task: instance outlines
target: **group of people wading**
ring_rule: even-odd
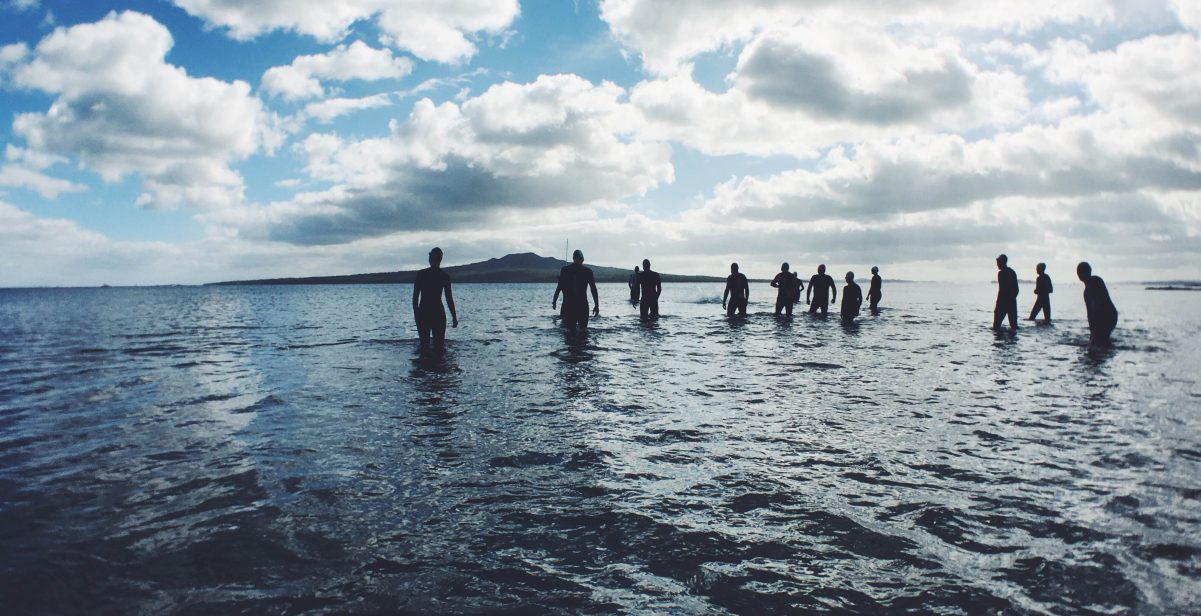
[[[417,272],[413,288],[413,310],[421,342],[444,341],[447,322],[442,300],[443,293],[451,315],[453,328],[459,326],[449,275],[439,267],[444,253],[436,247],[429,252],[430,267]],[[562,326],[574,330],[587,329],[589,317],[599,315],[599,297],[592,269],[585,267],[583,251],[575,250],[571,263],[561,268],[552,300],[552,309],[559,308]],[[803,291],[809,314],[827,315],[830,302],[838,300],[838,292],[833,278],[826,273],[826,265],[820,264],[806,287],[786,262],[770,283],[777,291],[775,314],[790,316]],[[1084,297],[1092,344],[1107,344],[1117,322],[1118,313],[1101,278],[1092,274],[1091,265],[1082,261],[1077,268],[1078,277],[1085,284]],[[629,278],[630,302],[639,305],[640,319],[649,320],[659,318],[658,301],[662,291],[661,274],[652,270],[650,261],[645,259]],[[1017,329],[1018,278],[1016,272],[1008,266],[1008,257],[1003,254],[996,258],[998,269],[998,294],[994,311],[993,328],[999,330],[1007,317],[1012,331]],[[732,263],[722,298],[722,306],[728,317],[746,317],[749,299],[749,282],[736,263]],[[864,297],[853,272],[847,271],[839,317],[848,323],[859,315]],[[1038,297],[1028,320],[1033,320],[1041,310],[1047,323],[1051,320],[1050,299],[1053,287],[1044,263],[1038,263],[1034,293]],[[872,267],[872,277],[867,297],[871,314],[878,314],[882,283],[878,267]],[[590,292],[593,305],[587,301]]]

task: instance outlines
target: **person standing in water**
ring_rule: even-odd
[[[798,280],[790,273],[790,265],[786,262],[781,264],[781,270],[773,279],[770,284],[773,287],[778,289],[775,310],[776,316],[780,315],[782,310],[790,317],[793,311],[793,304],[795,303],[797,294],[794,290],[796,288],[794,280]]]
[[[790,303],[795,306],[796,303],[800,301],[801,292],[804,288],[804,284],[800,281],[798,273],[794,271],[792,274],[791,284],[792,282],[791,293],[791,298]]]
[[[1090,344],[1104,346],[1109,344],[1111,333],[1115,329],[1118,319],[1118,312],[1111,299],[1104,281],[1098,276],[1093,275],[1091,267],[1088,262],[1080,262],[1077,268],[1078,278],[1086,285],[1083,293],[1090,332]]]
[[[819,309],[824,317],[828,314],[829,302],[837,300],[837,289],[832,277],[826,274],[826,266],[822,264],[817,269],[818,273],[811,277],[809,289],[806,295],[806,300],[810,307],[808,313],[814,315]],[[833,298],[828,297],[832,292]]]
[[[881,287],[882,283],[882,279],[879,275],[879,269],[876,265],[871,268],[872,276],[868,293],[868,298],[870,302],[870,311],[874,314],[879,314],[878,305],[882,295]]]
[[[854,272],[848,271],[845,276],[846,284],[840,309],[840,314],[841,320],[845,323],[849,323],[853,321],[855,317],[859,315],[863,299],[862,291],[860,286],[854,282]]]
[[[560,269],[559,280],[552,301],[552,309],[556,306],[560,293],[563,293],[563,302],[561,326],[571,329],[587,330],[589,315],[589,306],[586,293],[590,289],[594,305],[592,315],[599,316],[599,300],[592,270],[583,266],[584,258],[583,252],[577,249],[573,253],[573,262]]]
[[[738,263],[732,263],[730,267],[731,273],[728,277],[724,292],[723,291],[722,307],[727,310],[727,317],[732,317],[736,314],[745,317],[747,313],[747,306],[749,299],[749,284],[745,275],[740,273]],[[729,302],[727,308],[727,299],[732,294]]]
[[[630,303],[638,303],[640,298],[640,287],[639,280],[640,268],[636,265],[628,280],[628,286],[630,293]]]
[[[662,290],[660,274],[651,270],[649,259],[644,259],[642,263],[643,270],[638,277],[640,287],[641,298],[639,306],[641,319],[658,318],[659,314],[658,300]]]
[[[1046,263],[1039,263],[1036,267],[1037,278],[1034,293],[1037,299],[1028,320],[1034,321],[1037,314],[1041,309],[1044,315],[1045,322],[1049,323],[1051,320],[1051,310],[1049,296],[1053,291],[1051,278],[1045,273],[1046,267]]]
[[[1017,299],[1019,292],[1017,275],[1015,271],[1007,265],[1008,258],[1004,253],[997,257],[996,262],[998,269],[998,293],[994,310],[994,316],[993,329],[1000,329],[1003,321],[1007,316],[1011,330],[1017,330]]]
[[[458,326],[457,312],[453,298],[450,277],[440,266],[444,253],[438,246],[429,251],[428,260],[431,267],[420,270],[417,274],[414,282],[412,299],[414,315],[421,343],[426,344],[432,338],[435,343],[440,344],[444,342],[447,322],[442,300],[443,292],[453,320],[453,328]]]

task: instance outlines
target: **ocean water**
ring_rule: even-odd
[[[1002,336],[989,331],[994,286],[886,283],[883,312],[846,327],[834,319],[772,317],[773,290],[755,283],[749,319],[728,321],[720,308],[720,284],[666,285],[659,322],[639,324],[623,285],[602,285],[602,314],[585,340],[563,334],[550,309],[552,285],[460,285],[454,288],[462,322],[441,353],[418,350],[407,285],[353,286],[0,290],[0,610],[6,614],[641,613],[1196,613],[1201,599],[1201,295],[1110,285],[1122,317],[1112,350],[1088,350],[1078,282],[1063,279],[1052,298],[1057,322]]]

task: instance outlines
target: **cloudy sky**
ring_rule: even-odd
[[[720,274],[736,259],[750,275],[769,276],[785,259],[806,272],[823,261],[837,272],[879,264],[888,278],[988,281],[996,254],[1005,251],[1024,276],[1040,260],[1068,281],[1075,261],[1086,258],[1109,280],[1201,278],[1201,0],[893,0],[595,0],[152,0],[104,2],[0,0],[0,286],[192,283],[231,279],[386,271],[421,266],[429,247],[440,244],[452,265],[525,250],[560,257],[567,239],[594,263],[630,266],[648,256],[661,271]]]

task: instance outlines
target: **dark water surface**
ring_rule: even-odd
[[[0,290],[0,611],[9,614],[82,613],[745,613],[850,612],[1112,614],[1197,612],[1201,586],[1201,294],[1152,292],[1117,284],[1112,290],[1123,316],[1112,352],[1088,352],[1078,283],[1063,281],[1053,297],[1058,322],[999,337],[990,332],[992,287],[914,284],[885,287],[885,313],[845,328],[835,319],[774,319],[767,285],[752,285],[752,318],[730,323],[719,309],[719,285],[668,285],[658,324],[640,325],[620,286],[602,286],[603,313],[586,342],[566,338],[551,318],[549,285],[458,285],[462,321],[442,355],[418,353],[406,286]]]

